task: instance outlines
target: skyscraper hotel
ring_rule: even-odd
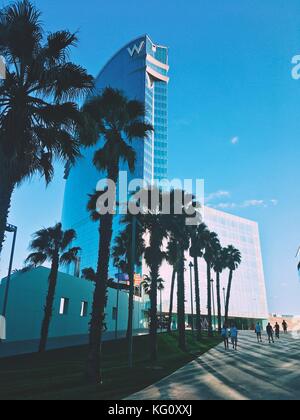
[[[167,47],[154,44],[147,35],[132,41],[115,54],[102,70],[96,80],[96,87],[99,92],[106,87],[111,87],[121,90],[128,98],[138,100],[145,104],[148,121],[154,126],[154,132],[145,142],[137,141],[133,142],[137,160],[134,174],[129,174],[128,179],[134,178],[143,179],[150,184],[154,180],[167,179],[168,145],[168,134],[167,99],[169,78],[168,53]],[[95,266],[97,261],[98,233],[86,210],[87,194],[92,193],[101,177],[98,171],[93,167],[92,162],[93,155],[98,146],[83,151],[84,158],[78,161],[75,167],[67,174],[67,178],[63,210],[63,228],[72,228],[76,230],[78,237],[78,243],[82,249],[81,264],[82,268]],[[119,217],[115,219],[115,234],[119,229]],[[120,168],[127,171],[126,167]]]

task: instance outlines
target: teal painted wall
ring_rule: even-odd
[[[10,342],[39,339],[48,284],[49,269],[44,267],[40,267],[28,272],[14,274],[11,279],[6,319],[7,323],[7,341]],[[49,335],[50,338],[78,335],[85,335],[88,333],[94,286],[91,282],[62,273],[59,273],[52,319]],[[128,294],[125,292],[120,292],[119,315],[119,331],[126,331],[128,319]],[[109,331],[115,331],[115,320],[113,320],[113,308],[116,304],[117,291],[110,289],[108,297],[108,303],[106,311],[106,322]],[[145,305],[142,301],[135,302],[134,321],[134,329],[146,328],[145,320],[141,319]],[[68,298],[70,301],[67,315],[60,315],[59,312],[61,298]],[[6,284],[5,278],[0,285],[0,311],[3,307],[3,301]],[[83,301],[88,302],[88,317],[80,317],[81,305]]]

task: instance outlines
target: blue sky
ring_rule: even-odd
[[[80,44],[71,57],[95,75],[116,50],[141,34],[148,33],[154,41],[170,46],[169,143],[169,178],[205,178],[207,195],[214,193],[212,203],[217,207],[259,222],[260,226],[269,303],[271,312],[300,314],[300,286],[297,278],[295,255],[300,242],[300,200],[299,187],[300,81],[291,79],[292,57],[300,53],[300,0],[164,0],[153,0],[146,5],[137,0],[113,0],[109,2],[98,0],[51,0],[36,0],[36,5],[42,10],[45,27],[50,31],[67,28],[72,31],[79,31]],[[17,224],[20,230],[16,253],[16,267],[22,266],[31,233],[42,226],[51,225],[60,219],[64,185],[62,178],[62,169],[58,166],[55,181],[45,192],[44,183],[37,179],[19,189],[14,196],[10,221]],[[8,240],[0,265],[0,277],[7,272]]]

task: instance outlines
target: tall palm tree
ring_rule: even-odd
[[[177,309],[178,321],[179,343],[179,347],[182,351],[186,351],[185,311],[185,253],[190,247],[190,227],[187,221],[191,207],[195,207],[195,201],[193,196],[181,190],[173,190],[171,193],[171,209],[170,216],[167,217],[167,223],[169,234],[172,239],[176,244],[177,248],[178,262],[177,285]],[[181,214],[178,214],[177,209],[181,208]]]
[[[173,269],[171,283],[170,293],[169,310],[168,325],[167,329],[170,334],[172,327],[173,308],[174,302],[174,295],[176,278],[178,270],[178,264],[179,260],[178,253],[178,249],[177,244],[174,238],[170,237],[168,244],[166,256],[166,259],[169,264]]]
[[[217,300],[218,322],[218,330],[220,334],[222,327],[222,321],[221,300],[221,289],[220,278],[221,274],[226,267],[227,259],[227,249],[223,248],[220,246],[219,250],[217,247],[213,263],[213,268],[216,274],[216,280],[217,296]]]
[[[191,229],[191,242],[190,255],[193,259],[194,263],[195,292],[196,310],[196,319],[197,339],[199,340],[201,337],[201,303],[200,290],[199,271],[199,267],[198,260],[203,257],[206,241],[209,231],[207,227],[204,223],[197,226],[193,226]]]
[[[41,330],[41,335],[39,347],[39,352],[41,353],[45,352],[47,344],[49,330],[52,314],[58,275],[59,265],[68,265],[76,262],[80,248],[77,247],[69,248],[71,244],[76,238],[76,234],[74,230],[68,230],[64,232],[62,229],[62,225],[60,223],[55,226],[37,231],[34,235],[34,238],[30,244],[30,248],[33,252],[26,258],[26,263],[36,266],[42,265],[48,260],[51,264],[51,268],[49,276],[49,284],[44,313],[44,317]]]
[[[147,213],[142,216],[142,223],[148,235],[148,242],[146,239],[146,246],[144,255],[146,264],[149,267],[151,283],[150,290],[150,353],[151,361],[155,362],[157,359],[157,331],[158,327],[157,316],[157,293],[160,280],[160,268],[163,262],[166,258],[166,254],[163,249],[164,241],[168,238],[168,233],[165,222],[165,216],[160,213],[159,209],[156,211],[151,211],[148,209]]]
[[[80,112],[75,102],[78,98],[85,96],[93,88],[93,78],[81,67],[69,61],[69,49],[77,45],[77,36],[67,31],[49,33],[45,39],[40,13],[29,1],[23,0],[8,6],[0,10],[0,54],[6,59],[6,79],[0,82],[0,255],[2,250],[7,220],[14,190],[26,179],[38,173],[49,183],[54,174],[53,163],[54,158],[73,163],[79,153],[79,145],[75,134],[81,120]]]
[[[128,164],[129,170],[133,173],[135,169],[136,154],[131,142],[135,139],[143,142],[154,128],[146,122],[146,113],[144,105],[140,102],[135,100],[128,100],[120,91],[109,88],[105,88],[101,95],[91,98],[83,107],[84,118],[85,122],[79,136],[84,140],[89,139],[90,144],[97,144],[100,139],[101,147],[95,152],[93,163],[99,171],[105,173],[109,181],[116,186],[118,181],[121,162]],[[93,220],[100,222],[99,233],[99,251],[97,267],[97,280],[94,294],[92,316],[90,326],[88,365],[87,372],[88,378],[91,383],[97,383],[101,382],[100,373],[102,328],[105,315],[106,294],[107,292],[106,281],[108,277],[108,271],[111,252],[111,246],[113,230],[113,222],[114,212],[103,212],[99,201],[107,191],[99,191],[90,197],[88,209],[91,213]]]
[[[242,256],[240,251],[230,244],[225,250],[226,254],[226,266],[229,270],[229,277],[227,291],[226,299],[225,318],[225,323],[228,324],[229,315],[229,311],[231,292],[233,278],[233,274],[238,268],[242,261]]]
[[[212,288],[211,271],[216,253],[220,247],[220,243],[217,234],[213,232],[209,232],[209,233],[206,239],[204,257],[207,267],[207,298],[208,320],[208,333],[211,337],[213,332],[212,323]]]

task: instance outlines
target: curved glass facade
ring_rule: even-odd
[[[154,44],[149,37],[145,35],[134,40],[118,51],[104,67],[96,79],[96,87],[100,91],[106,87],[112,87],[120,90],[130,99],[135,99],[144,103],[146,107],[146,119],[153,125],[155,130],[151,137],[143,142],[139,140],[132,142],[137,156],[135,174],[128,174],[128,179],[135,178],[144,179],[151,184],[155,180],[167,178],[168,151],[168,73],[169,69],[168,62],[168,51],[167,47]],[[66,175],[67,176],[62,219],[64,229],[74,228],[78,234],[76,244],[82,248],[81,263],[81,268],[91,267],[95,268],[97,263],[98,245],[98,231],[95,225],[90,219],[86,209],[89,194],[95,190],[97,183],[103,176],[93,167],[92,158],[99,145],[94,148],[83,150],[83,157],[77,162],[75,167],[71,168]],[[114,229],[115,235],[119,229],[119,220],[116,216]],[[110,275],[114,276],[114,270],[112,266]],[[121,170],[129,171],[125,165]]]

